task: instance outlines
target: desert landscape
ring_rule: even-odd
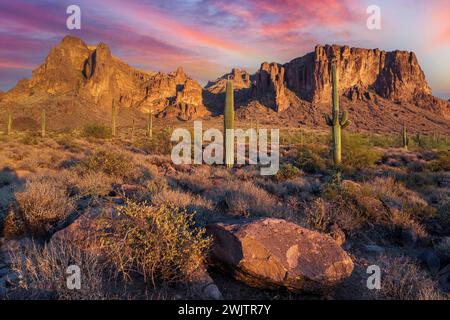
[[[317,45],[307,54],[284,64],[264,62],[255,74],[237,68],[203,86],[179,68],[170,73],[141,71],[116,58],[106,43],[87,44],[80,38],[66,35],[31,75],[0,96],[0,298],[5,299],[153,299],[157,300],[204,299],[314,300],[330,299],[449,300],[450,291],[450,102],[434,96],[414,52],[356,48],[334,45]],[[206,164],[174,164],[171,157],[174,128],[194,129],[194,121],[202,121],[203,131],[213,127],[224,131],[224,105],[231,105],[234,129],[279,129],[279,171],[274,175],[260,175],[261,164],[210,165]],[[82,274],[81,290],[67,288],[68,266],[78,266]],[[369,288],[370,265],[381,268],[381,287]]]

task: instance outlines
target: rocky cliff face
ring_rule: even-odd
[[[118,104],[119,108],[129,108],[145,112],[152,110],[163,115],[177,117],[181,119],[192,119],[204,116],[207,112],[202,100],[202,88],[199,83],[189,78],[181,68],[172,73],[147,73],[131,67],[113,56],[108,46],[103,43],[93,46],[88,46],[79,38],[67,36],[58,45],[53,48],[43,64],[33,71],[31,79],[19,82],[17,86],[7,93],[5,99],[17,103],[27,103],[28,96],[41,97],[40,101],[63,95],[69,95],[76,96],[85,101],[104,108],[110,108],[113,98]]]
[[[337,64],[341,94],[353,102],[361,102],[373,104],[377,104],[383,99],[402,104],[412,104],[441,115],[446,119],[450,119],[450,104],[446,101],[433,97],[422,70],[413,52],[401,51],[386,52],[378,49],[369,49],[351,48],[347,46],[316,46],[314,51],[283,65],[276,63],[263,63],[260,68],[254,75],[250,76],[251,84],[247,90],[249,101],[256,101],[278,112],[282,112],[293,106],[298,106],[305,102],[315,104],[330,104],[332,95],[331,70],[331,63]],[[219,82],[209,84],[209,88],[216,88]]]
[[[226,86],[226,81],[231,81],[233,84],[233,88],[236,90],[246,89],[250,88],[251,84],[251,75],[247,71],[237,68],[233,68],[231,72],[222,76],[214,81],[210,81],[204,88],[209,92],[214,94],[218,94],[224,92],[225,92]]]
[[[431,90],[426,81],[425,76],[419,65],[414,52],[399,51],[387,52],[376,49],[372,50],[367,49],[351,48],[344,46],[316,46],[315,51],[281,66],[264,63],[258,73],[264,76],[257,77],[254,86],[255,97],[259,97],[261,91],[268,91],[264,89],[269,85],[269,89],[276,88],[274,91],[277,108],[283,110],[288,103],[283,97],[287,88],[299,97],[310,102],[320,102],[327,103],[331,101],[331,64],[336,63],[339,76],[339,83],[342,93],[346,92],[352,95],[356,92],[372,91],[384,98],[408,101],[420,94],[431,94]],[[363,97],[355,95],[358,99]]]

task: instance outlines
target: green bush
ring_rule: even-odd
[[[331,164],[329,151],[326,147],[322,146],[309,145],[305,145],[300,147],[298,151],[297,156],[295,163],[297,167],[308,173],[320,173],[326,171]]]
[[[351,135],[343,134],[343,162],[344,168],[349,169],[354,169],[359,170],[367,168],[373,166],[381,158],[381,154],[373,149],[368,138],[360,135]]]
[[[109,127],[102,124],[89,124],[83,127],[82,136],[87,137],[101,139],[106,139],[111,137],[111,130]]]
[[[286,164],[288,165],[283,165],[277,173],[275,177],[277,181],[283,181],[295,178],[296,177],[301,176],[302,174],[301,170],[291,164]]]

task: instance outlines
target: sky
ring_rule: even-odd
[[[312,51],[316,44],[336,44],[385,50],[407,50],[415,52],[435,95],[450,99],[450,0],[323,0],[319,1],[303,0],[120,0],[33,0],[0,0],[0,90],[5,91],[13,87],[19,79],[31,76],[31,71],[42,63],[49,51],[66,35],[78,36],[88,44],[107,43],[115,55],[129,64],[142,70],[171,72],[181,65],[190,76],[203,84],[228,72],[235,66],[254,73],[263,61],[284,63]],[[78,5],[81,10],[81,30],[69,30],[66,25],[67,16],[66,10],[69,5]],[[368,30],[366,22],[370,15],[366,11],[369,5],[377,5],[381,11],[381,30]]]

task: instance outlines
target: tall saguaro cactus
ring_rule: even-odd
[[[46,135],[46,114],[45,109],[43,109],[41,115],[41,136],[43,139]]]
[[[11,135],[12,131],[12,121],[13,123],[12,115],[12,111],[10,110],[8,110],[7,127],[7,134],[8,136]]]
[[[351,123],[348,119],[348,115],[347,111],[340,113],[339,108],[339,102],[338,83],[335,63],[332,66],[332,111],[331,115],[327,114],[325,116],[326,121],[328,126],[332,127],[333,151],[333,157],[334,165],[336,166],[340,165],[342,161],[341,154],[341,130],[347,127]]]
[[[407,129],[405,123],[403,123],[402,132],[402,144],[404,149],[407,150],[408,150],[409,138],[407,133]]]
[[[152,121],[153,115],[153,110],[151,110],[149,111],[148,120],[147,133],[148,137],[152,138],[152,129],[153,125],[152,127],[153,119]]]
[[[232,167],[234,163],[234,100],[233,85],[231,81],[226,82],[226,95],[224,115],[224,125],[225,147],[225,163],[227,167]]]
[[[116,136],[116,130],[117,116],[117,112],[114,99],[112,101],[112,111],[111,128],[111,134],[114,139]]]

